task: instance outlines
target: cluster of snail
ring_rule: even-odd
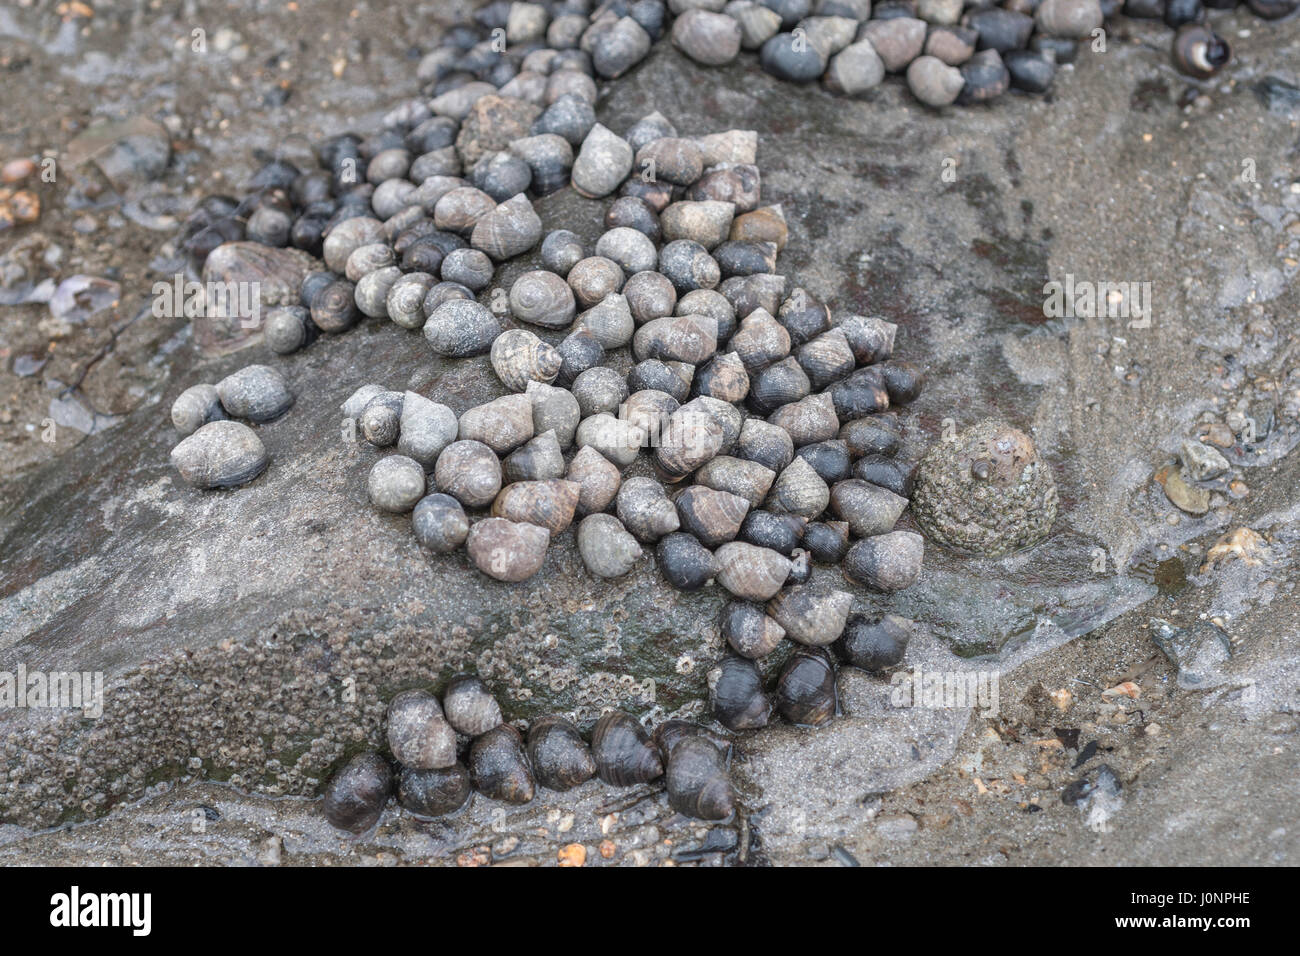
[[[658,725],[652,737],[637,720],[620,711],[607,712],[595,724],[590,747],[572,722],[562,715],[547,715],[532,721],[525,736],[503,719],[498,703],[479,677],[461,675],[450,682],[441,701],[425,690],[405,690],[391,701],[385,718],[388,749],[399,767],[396,778],[386,756],[371,750],[352,757],[331,779],[324,790],[324,812],[330,824],[353,833],[366,833],[378,823],[392,794],[403,808],[421,819],[443,816],[464,807],[473,790],[490,799],[518,805],[532,801],[537,786],[565,792],[595,777],[614,787],[627,787],[664,778],[670,806],[679,813],[702,820],[726,820],[734,812],[734,795],[727,771],[730,743],[697,724],[673,719]]]

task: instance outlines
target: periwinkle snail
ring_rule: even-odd
[[[476,738],[471,745],[469,755],[469,770],[476,790],[490,798],[513,804],[524,804],[533,799],[535,784],[519,732],[508,724],[501,724]]]
[[[777,682],[775,697],[777,709],[792,725],[823,726],[835,716],[837,701],[835,669],[829,654],[821,648],[799,648],[790,658],[783,667]]]
[[[1189,23],[1180,27],[1173,41],[1172,52],[1174,63],[1182,72],[1199,79],[1205,79],[1217,74],[1231,59],[1231,49],[1229,43],[1204,25],[1197,23]]]
[[[725,764],[725,756],[708,738],[698,735],[684,737],[673,746],[667,760],[666,781],[669,803],[677,811],[698,819],[712,821],[728,819],[734,811],[734,795]]]
[[[597,773],[601,780],[612,786],[625,787],[651,781],[662,775],[664,769],[662,758],[657,748],[651,743],[649,735],[638,721],[623,712],[611,711],[601,717],[594,728],[591,745]]]
[[[392,790],[392,772],[387,762],[379,754],[363,753],[352,758],[330,781],[325,790],[323,803],[325,817],[335,827],[358,834],[368,831],[378,823]]]
[[[596,773],[596,763],[590,749],[573,723],[565,718],[557,715],[547,715],[539,718],[532,723],[527,734],[527,753],[534,769],[538,783],[550,790],[566,791],[592,778]]]

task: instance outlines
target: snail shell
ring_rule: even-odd
[[[368,497],[375,506],[385,511],[396,513],[407,513],[424,497],[426,489],[426,476],[423,466],[414,460],[401,455],[391,455],[375,462],[370,471],[367,482]]]
[[[795,725],[816,727],[824,725],[834,717],[837,709],[837,690],[834,665],[828,653],[820,648],[800,648],[788,659],[779,676],[775,693],[777,708],[785,718]]]
[[[353,293],[355,303],[362,314],[372,318],[387,318],[387,296],[392,287],[404,275],[397,266],[389,266],[366,274],[358,281]]]
[[[459,283],[443,281],[436,284],[429,290],[424,301],[424,309],[426,316],[433,316],[443,304],[455,300],[462,300],[475,301],[475,296],[473,291]]]
[[[591,514],[604,511],[615,498],[620,488],[621,476],[619,469],[595,448],[588,446],[580,449],[570,463],[566,476],[568,480],[576,482],[581,486],[578,507],[578,513]]]
[[[355,283],[367,274],[396,264],[396,256],[391,247],[383,242],[376,242],[357,247],[348,257],[344,272],[346,278]]]
[[[531,577],[542,568],[551,533],[545,528],[533,524],[513,522],[499,517],[491,517],[478,522],[471,527],[467,540],[467,550],[474,563],[483,573],[500,581],[517,582]]]
[[[777,648],[785,636],[784,628],[765,613],[761,607],[753,603],[732,600],[724,609],[721,622],[721,634],[730,647],[743,657],[753,659],[762,658]]]
[[[551,790],[566,791],[585,782],[596,774],[596,765],[590,749],[573,723],[560,715],[545,715],[532,722],[527,735],[527,753],[535,772],[538,783]]]
[[[839,437],[848,447],[851,455],[855,458],[868,455],[893,455],[899,448],[901,441],[901,432],[896,418],[892,415],[877,415],[848,422],[842,426]]]
[[[466,185],[454,188],[445,193],[434,205],[433,214],[434,223],[438,229],[462,233],[471,232],[479,220],[496,210],[498,204],[485,191]]]
[[[888,392],[880,366],[869,366],[858,371],[832,388],[831,394],[837,414],[846,421],[862,418],[886,410],[890,405]]]
[[[893,351],[897,326],[880,318],[857,315],[848,315],[837,321],[836,327],[843,332],[858,364],[869,365],[889,358]]]
[[[337,277],[329,271],[319,271],[308,274],[303,280],[300,287],[299,303],[310,310],[312,301],[317,293],[331,283],[335,281]]]
[[[747,370],[753,374],[789,355],[791,344],[789,332],[766,310],[757,309],[746,315],[728,344],[728,348],[739,355]]]
[[[559,386],[568,386],[584,371],[597,366],[605,359],[605,349],[595,335],[586,329],[578,328],[573,331],[556,347],[562,358],[562,365],[556,381]]]
[[[670,807],[678,812],[697,819],[713,821],[728,819],[734,813],[734,793],[726,770],[724,754],[703,736],[688,736],[676,743],[668,760],[666,772],[666,782]]]
[[[568,327],[573,321],[576,306],[573,289],[556,273],[537,270],[523,273],[515,280],[510,289],[509,302],[512,315],[518,320],[546,328],[560,329]]]
[[[325,789],[323,803],[325,817],[334,827],[358,834],[367,832],[379,822],[392,790],[392,773],[387,761],[377,753],[368,752],[356,755],[330,780]]]
[[[735,59],[741,49],[742,33],[740,25],[730,17],[709,9],[692,8],[683,10],[673,23],[671,34],[671,42],[690,58],[706,66],[721,66]]]
[[[475,223],[470,240],[473,247],[487,253],[494,260],[499,262],[522,254],[535,246],[541,240],[543,228],[541,220],[524,194],[520,193],[497,206]]]
[[[523,392],[531,380],[550,384],[558,374],[563,360],[559,352],[532,333],[522,329],[510,329],[501,333],[493,342],[490,351],[491,364],[498,377],[507,388],[517,392]]]
[[[748,501],[740,496],[699,485],[692,485],[679,494],[676,500],[677,511],[686,530],[695,535],[705,547],[715,548],[736,538],[749,507]]]
[[[312,320],[323,332],[342,332],[352,327],[359,319],[361,314],[355,302],[355,287],[351,282],[341,279],[330,283],[319,290],[312,299],[310,307]]]
[[[496,317],[489,309],[474,301],[463,299],[452,299],[441,304],[429,317],[423,328],[424,335],[434,353],[446,357],[456,358],[480,355],[489,351],[493,342],[502,330]]]
[[[399,774],[397,785],[397,798],[400,805],[409,812],[419,817],[430,818],[446,815],[460,809],[468,800],[472,791],[469,773],[463,765],[458,762],[447,768],[428,770],[415,770],[403,767]]]
[[[231,374],[217,383],[215,389],[225,410],[231,417],[247,419],[258,423],[271,421],[281,416],[293,405],[294,397],[281,373],[276,369],[263,365],[249,365]]]
[[[383,386],[373,383],[368,383],[356,389],[348,399],[339,406],[344,418],[358,419],[366,407],[373,398],[388,391]]]
[[[541,134],[512,141],[510,151],[527,163],[531,174],[531,185],[537,195],[544,196],[561,189],[569,183],[574,156],[571,144],[558,134]]]
[[[703,245],[693,240],[679,239],[668,243],[660,250],[659,269],[671,282],[680,295],[699,289],[713,290],[721,281],[721,271],[717,262]]]
[[[836,413],[836,406],[830,393],[818,393],[778,409],[768,417],[768,422],[784,429],[789,433],[795,448],[837,437],[840,426]]]
[[[638,326],[653,320],[672,315],[678,301],[677,292],[667,277],[655,271],[642,271],[634,274],[628,279],[622,290],[634,320]]]
[[[447,252],[438,272],[444,281],[455,282],[473,291],[481,290],[491,282],[495,272],[495,268],[489,256],[480,250],[472,248],[458,248]]]
[[[761,309],[770,317],[779,311],[779,307],[785,296],[786,277],[776,274],[756,274],[747,276],[737,276],[726,279],[719,285],[718,290],[730,302],[738,316],[747,316]]]
[[[722,276],[729,278],[770,272],[775,269],[778,250],[774,243],[762,241],[747,241],[727,240],[715,247],[711,252],[719,265]]]
[[[216,420],[203,425],[175,446],[170,455],[171,462],[187,483],[200,489],[235,487],[253,480],[265,470],[269,460],[262,442],[251,428],[239,422]]]
[[[443,707],[447,720],[456,731],[470,737],[478,737],[502,723],[502,714],[498,703],[482,680],[474,675],[461,675],[452,679],[443,694]]]
[[[516,805],[528,803],[534,797],[535,785],[519,731],[507,724],[502,724],[476,738],[471,745],[469,753],[469,769],[475,790],[487,797]]]
[[[440,452],[456,439],[459,425],[454,412],[446,406],[432,401],[416,393],[408,391],[402,396],[401,414],[397,448],[400,453],[419,462],[428,471],[432,471]]]
[[[553,536],[561,533],[572,523],[581,487],[577,482],[560,479],[516,482],[504,488],[494,501],[491,511],[492,516],[545,527]]]
[[[640,541],[652,545],[665,535],[678,530],[680,524],[677,509],[667,496],[662,485],[651,477],[633,477],[624,482],[617,494],[617,514],[626,529]]]
[[[641,391],[652,390],[668,394],[680,403],[688,398],[695,367],[682,363],[666,363],[656,359],[647,359],[634,366],[628,374],[628,385],[634,394]]]
[[[923,371],[912,363],[896,361],[891,361],[878,366],[891,404],[900,405],[914,401],[920,394],[924,385],[925,376]]]
[[[648,202],[637,196],[625,195],[615,200],[606,211],[604,223],[607,229],[622,227],[632,228],[644,234],[653,242],[658,243],[662,237],[662,231],[659,224],[657,212]]]
[[[763,502],[777,474],[763,464],[729,456],[718,456],[703,465],[696,473],[695,480],[701,485],[738,496],[746,499],[751,507],[756,507]]]
[[[851,580],[885,592],[901,590],[911,586],[920,578],[923,557],[924,543],[921,535],[910,531],[895,531],[860,540],[851,547],[843,562],[844,574]]]
[[[597,722],[592,736],[592,750],[597,773],[601,780],[612,786],[625,787],[648,782],[661,776],[664,769],[660,753],[650,741],[649,735],[637,720],[619,710],[605,713]]]
[[[227,419],[227,415],[222,405],[216,388],[210,384],[200,384],[188,388],[177,397],[171,408],[171,419],[176,429],[184,436],[192,434],[202,426],[210,422]]]
[[[342,275],[345,271],[348,259],[354,251],[362,246],[383,240],[383,224],[380,220],[363,216],[355,216],[337,223],[325,237],[323,245],[323,257],[326,264],[332,272]]]
[[[717,581],[729,592],[736,597],[752,601],[765,601],[774,596],[785,582],[791,570],[791,561],[778,552],[746,543],[733,541],[722,545],[714,554],[718,567]]]
[[[436,486],[442,491],[454,497],[467,508],[484,508],[492,502],[500,490],[502,482],[500,462],[491,448],[479,441],[454,441],[446,447],[438,457],[434,473]]]
[[[850,545],[848,522],[835,521],[833,522],[814,522],[807,525],[801,542],[815,561],[825,564],[838,564],[847,553]]]
[[[545,101],[549,104],[547,110],[532,124],[531,131],[534,135],[559,135],[573,147],[581,147],[587,135],[595,124],[594,91],[582,89],[565,89],[573,85],[581,86],[592,81],[573,70],[554,71],[548,80]],[[573,77],[561,75],[565,73],[575,73]]]
[[[516,393],[499,398],[468,410],[459,417],[458,439],[477,441],[486,445],[498,455],[506,454],[532,438],[534,433],[532,400],[525,394]]]
[[[785,405],[800,401],[811,393],[811,382],[806,372],[795,358],[789,357],[766,367],[757,373],[750,391],[749,405],[756,413],[764,415],[770,414]]]
[[[268,310],[265,322],[264,338],[270,348],[278,354],[289,354],[309,343],[319,331],[311,320],[309,310],[300,306],[281,306]]]
[[[506,482],[538,481],[562,478],[566,469],[562,451],[554,430],[550,429],[537,436],[510,454],[502,463]]]
[[[428,291],[436,282],[434,276],[423,272],[415,272],[404,275],[393,283],[385,299],[386,312],[392,321],[401,327],[414,330],[422,328],[426,321],[423,305]]]
[[[640,119],[629,128],[625,134],[625,138],[637,153],[650,142],[664,137],[675,137],[677,133],[675,126],[661,113],[656,110]]]
[[[712,419],[722,429],[723,439],[718,453],[730,455],[735,448],[745,420],[745,414],[734,405],[706,396],[701,395],[684,404],[680,409],[684,415],[689,415],[702,413]]]
[[[791,463],[794,457],[794,446],[789,434],[783,429],[757,418],[749,418],[744,423],[738,438],[736,453],[738,457],[761,464],[774,472],[780,472]]]
[[[737,215],[733,222],[729,238],[736,240],[763,241],[774,243],[779,253],[784,248],[788,240],[788,226],[780,203],[758,208],[750,212]]]
[[[747,515],[739,533],[740,539],[760,547],[769,548],[791,557],[799,544],[807,519],[801,516],[788,514],[779,514],[762,510],[754,510]]]
[[[471,168],[468,177],[473,185],[485,191],[499,202],[526,191],[532,183],[532,169],[525,160],[509,152],[497,152],[483,155]],[[567,145],[560,137],[555,138]]]
[[[580,238],[570,230],[552,230],[543,241],[541,249],[541,260],[546,269],[562,277],[567,277],[572,268],[586,256]]]
[[[727,655],[709,675],[713,714],[726,728],[736,732],[766,726],[771,714],[771,702],[763,690],[761,677],[754,661],[743,657]]]
[[[569,447],[573,442],[575,433],[582,416],[576,398],[566,389],[555,387],[539,382],[529,382],[525,393],[532,402],[535,435],[541,435],[552,430],[561,449]]]
[[[818,336],[800,347],[797,353],[798,364],[806,371],[813,390],[822,390],[834,382],[852,373],[856,364],[855,356],[842,329],[833,329]]]
[[[717,323],[717,338],[720,343],[729,339],[736,332],[736,317],[734,309],[724,296],[712,289],[693,289],[682,296],[678,301],[674,315],[703,315],[713,317]]]
[[[450,767],[455,764],[457,756],[455,732],[444,716],[442,709],[434,696],[423,690],[410,690],[397,694],[390,703],[386,715],[386,736],[391,751],[395,759],[404,766],[419,770],[425,770]]]
[[[648,444],[655,444],[662,433],[668,419],[680,406],[678,401],[666,392],[652,389],[642,389],[628,397],[621,410],[621,417],[645,431]]]
[[[570,389],[578,402],[583,418],[600,413],[615,413],[628,397],[626,377],[612,368],[598,366],[584,371],[575,377]]]
[[[793,585],[801,585],[807,583],[811,576],[813,564],[811,556],[808,551],[800,548],[794,550],[791,557],[792,563],[791,573],[787,579],[787,583]]]
[[[732,203],[737,214],[753,211],[758,207],[761,191],[761,176],[757,166],[750,164],[735,164],[714,167],[703,174],[691,187],[686,194],[692,201],[715,201]]]
[[[578,550],[586,568],[593,576],[607,579],[619,577],[630,572],[641,555],[642,550],[636,539],[628,533],[618,518],[608,514],[593,514],[586,517],[580,522],[577,535]]]
[[[706,201],[681,201],[672,203],[659,215],[664,238],[671,242],[677,240],[690,240],[698,243],[707,250],[712,250],[728,238],[736,207],[730,202]]]
[[[743,363],[735,352],[729,352],[722,355],[717,355],[696,374],[693,384],[693,392],[697,395],[705,395],[723,401],[733,403],[742,401],[749,392],[750,380]]]
[[[631,275],[656,269],[658,261],[658,254],[654,241],[643,233],[629,227],[615,227],[602,235],[597,241],[595,248],[596,255],[605,257],[617,263],[626,275]]]
[[[767,509],[777,513],[799,515],[810,520],[819,516],[830,503],[830,490],[822,479],[805,459],[797,457],[778,475],[767,501]]]
[[[597,340],[603,349],[610,350],[622,347],[632,340],[635,329],[635,324],[625,297],[618,293],[609,293],[598,303],[579,315],[575,329],[589,333]]]
[[[788,587],[767,603],[767,613],[784,628],[788,636],[804,645],[819,646],[829,644],[839,637],[844,629],[853,601],[852,594],[837,590],[826,591],[816,590],[806,584]]]
[[[852,467],[852,459],[846,442],[840,439],[834,439],[803,446],[799,449],[798,456],[805,459],[825,482],[831,484],[849,478]]]
[[[654,179],[681,186],[689,186],[700,178],[703,171],[702,154],[698,145],[691,140],[672,137],[663,137],[651,141],[640,148],[635,157],[634,167],[649,174],[652,169]]]
[[[697,590],[707,584],[716,576],[717,567],[714,555],[693,536],[686,533],[677,532],[666,535],[658,541],[656,552],[658,566],[665,579],[677,589],[685,591]]]
[[[633,151],[629,144],[600,123],[595,123],[586,135],[572,169],[572,184],[575,190],[587,198],[599,198],[614,192],[633,169]]]
[[[721,426],[715,419],[698,408],[684,406],[669,416],[662,431],[659,444],[655,451],[655,462],[658,469],[669,481],[679,481],[717,455],[723,446],[725,437]]]
[[[665,761],[670,760],[677,746],[688,739],[697,738],[704,740],[714,747],[724,759],[730,758],[731,750],[731,741],[729,736],[711,731],[701,724],[682,719],[670,719],[659,724],[650,736]]]
[[[844,632],[834,645],[834,649],[841,659],[854,666],[870,671],[884,670],[902,662],[907,646],[913,635],[914,625],[909,619],[887,613],[878,622],[862,615],[855,615],[849,618]]]
[[[412,514],[413,531],[417,541],[420,545],[436,553],[445,554],[455,552],[464,542],[469,532],[469,521],[459,502],[449,495],[439,493],[426,496],[417,503]]]
[[[886,489],[859,479],[854,478],[838,482],[831,490],[830,506],[833,512],[840,519],[848,523],[853,535],[862,538],[884,534],[892,530],[901,514],[908,504],[908,500]]]
[[[717,321],[709,316],[686,315],[653,319],[637,329],[633,338],[633,353],[638,361],[654,358],[666,361],[677,361],[696,365],[709,359],[717,350]]]
[[[643,429],[606,413],[602,413],[586,418],[580,423],[576,435],[576,442],[579,447],[591,446],[620,468],[628,467],[635,460],[640,449],[647,439]]]

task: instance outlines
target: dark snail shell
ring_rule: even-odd
[[[1174,64],[1185,74],[1200,79],[1209,78],[1221,70],[1231,59],[1232,54],[1229,43],[1206,26],[1196,23],[1189,23],[1179,28],[1172,46]]]
[[[475,790],[487,797],[513,804],[525,804],[532,800],[535,790],[534,780],[519,732],[508,724],[501,724],[473,740],[469,753],[469,769]]]
[[[794,457],[794,445],[789,435],[784,429],[756,418],[749,418],[744,423],[738,440],[736,452],[737,457],[758,463],[772,471],[779,473],[791,463]]]
[[[366,752],[353,757],[327,784],[324,794],[324,814],[332,826],[358,834],[367,832],[378,823],[392,790],[392,773],[388,762],[377,753]]]
[[[339,279],[323,287],[316,292],[310,304],[311,318],[318,328],[326,332],[342,332],[353,326],[360,318],[361,314],[356,305],[354,297],[355,286],[350,281]]]
[[[797,361],[807,374],[813,390],[820,390],[855,371],[856,358],[842,329],[833,329],[816,337],[799,348],[797,354]]]
[[[720,491],[701,485],[694,485],[685,489],[676,499],[677,512],[686,531],[691,532],[706,548],[715,548],[736,538],[749,507],[749,502],[743,498],[725,491]]]
[[[562,360],[560,371],[555,380],[556,385],[564,387],[571,385],[578,375],[587,370],[599,366],[605,356],[605,350],[599,339],[591,332],[581,328],[576,329],[560,342],[556,349],[560,353]]]
[[[658,219],[657,211],[646,201],[636,196],[620,196],[607,209],[604,222],[606,228],[627,227],[643,233],[654,242],[658,242],[663,235]]]
[[[476,737],[499,725],[503,721],[499,704],[481,679],[472,675],[462,675],[452,679],[443,694],[443,706],[447,720],[456,731],[470,737]]]
[[[878,366],[891,405],[899,405],[909,403],[919,397],[924,384],[924,371],[909,362],[890,361]]]
[[[554,429],[548,429],[511,453],[502,461],[504,477],[507,482],[537,481],[562,478],[565,471],[563,452]],[[536,405],[534,409],[534,422],[538,419]]]
[[[729,352],[715,357],[699,370],[694,378],[692,391],[694,395],[704,395],[732,403],[742,401],[748,393],[750,385],[749,377],[743,363],[735,352]]]
[[[798,456],[806,460],[823,480],[829,484],[844,480],[850,476],[852,468],[852,459],[846,442],[838,438],[803,446],[798,451]]]
[[[675,744],[667,763],[666,780],[669,803],[674,810],[692,818],[712,821],[725,820],[733,814],[735,806],[734,794],[726,768],[724,753],[703,736],[688,736]]]
[[[728,655],[710,674],[713,713],[724,726],[733,731],[739,731],[759,728],[765,726],[770,718],[772,707],[770,700],[763,690],[761,677],[757,665],[751,659]]]
[[[717,573],[716,561],[712,552],[705,547],[692,535],[682,532],[675,532],[660,538],[656,550],[657,566],[667,581],[678,590],[688,591],[697,590],[709,583]]]
[[[767,603],[767,613],[784,628],[788,636],[802,644],[820,646],[833,642],[844,630],[853,602],[852,595],[844,591],[819,589],[805,584],[787,587]]]
[[[702,315],[711,317],[717,322],[717,341],[721,343],[731,338],[736,330],[736,313],[730,302],[716,290],[708,289],[694,289],[679,298],[676,305],[675,315]]]
[[[612,711],[603,715],[598,721],[593,732],[592,749],[597,773],[601,780],[612,786],[625,787],[648,782],[659,777],[664,769],[660,753],[639,721],[620,711]]]
[[[447,768],[420,771],[403,767],[398,777],[397,796],[399,804],[409,812],[419,817],[431,818],[445,815],[460,809],[468,800],[472,791],[469,773],[464,766],[458,762]]]
[[[664,362],[657,359],[647,359],[634,365],[628,376],[628,387],[634,393],[645,390],[652,390],[667,393],[680,403],[685,401],[689,396],[691,382],[693,377],[693,368],[682,363]]]
[[[681,526],[677,509],[668,498],[662,485],[651,477],[633,477],[623,483],[617,494],[617,514],[627,530],[643,543],[652,544]]]
[[[746,315],[728,344],[729,349],[738,353],[747,370],[753,374],[789,355],[791,346],[790,334],[766,310],[756,309]]]
[[[724,608],[721,625],[722,636],[734,651],[744,657],[752,659],[762,658],[777,648],[785,636],[785,629],[765,613],[762,607],[750,602],[733,600]]]
[[[834,411],[840,421],[851,421],[884,411],[890,407],[889,395],[880,366],[869,366],[859,370],[833,386],[829,392],[834,404]]]
[[[856,458],[868,455],[893,455],[901,445],[901,430],[896,418],[891,415],[877,415],[872,417],[851,421],[843,425],[838,437],[846,442],[852,456]]]
[[[887,489],[893,493],[902,497],[910,497],[912,492],[912,469],[905,463],[881,455],[869,455],[861,458],[853,465],[852,476]]]
[[[469,520],[459,502],[449,495],[437,493],[427,496],[417,503],[412,514],[412,524],[417,543],[435,553],[444,554],[454,552],[464,543],[469,531]]]
[[[546,269],[562,277],[567,276],[571,269],[586,256],[580,238],[570,230],[552,230],[544,239],[540,251],[542,262]]]
[[[795,358],[789,357],[760,370],[755,377],[749,395],[749,408],[761,415],[770,414],[785,405],[802,400],[811,393],[811,382],[804,369]]]
[[[831,321],[829,309],[804,289],[796,287],[781,305],[776,319],[788,330],[793,345],[801,346],[815,339],[830,328]]]
[[[573,723],[560,715],[546,715],[535,720],[529,729],[527,737],[527,752],[538,782],[549,790],[566,791],[585,782],[596,774],[596,764],[590,749]]]
[[[808,523],[804,531],[802,543],[814,560],[824,564],[838,564],[847,553],[850,546],[848,522],[833,521]]]
[[[719,264],[700,243],[689,239],[676,239],[664,245],[660,251],[659,271],[669,278],[679,294],[684,294],[696,289],[714,289],[722,279]]]
[[[814,519],[822,513],[830,502],[830,490],[825,482],[805,459],[796,457],[777,477],[769,494],[766,505],[767,509],[777,513],[799,515],[810,520]]]
[[[837,321],[836,327],[843,332],[858,364],[867,365],[888,359],[892,355],[897,326],[877,317],[870,317],[858,315],[848,315]]]
[[[837,691],[834,665],[828,653],[820,648],[800,648],[791,656],[782,669],[777,684],[775,694],[777,709],[786,719],[796,725],[817,727],[829,722],[835,715],[837,707]]]
[[[763,510],[754,510],[747,515],[739,533],[739,539],[764,548],[769,548],[789,557],[799,545],[807,519],[793,514],[778,514]]]
[[[863,538],[891,532],[909,501],[888,490],[859,479],[853,478],[836,483],[831,492],[830,506],[836,517],[847,522],[855,536]]]
[[[913,634],[913,623],[908,619],[889,614],[876,621],[862,615],[853,615],[848,621],[843,634],[834,644],[833,648],[841,659],[854,666],[870,671],[883,670],[901,663]]]
[[[634,274],[627,280],[622,291],[626,298],[635,323],[639,326],[652,320],[672,315],[678,303],[677,293],[671,282],[663,274],[653,271],[642,271]]]

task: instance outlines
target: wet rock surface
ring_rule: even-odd
[[[1294,756],[1269,762],[1264,744],[1294,738],[1296,598],[1282,583],[1292,565],[1295,473],[1284,393],[1273,395],[1280,425],[1246,444],[1219,395],[1266,371],[1288,385],[1285,323],[1297,305],[1286,245],[1297,215],[1294,112],[1271,112],[1249,88],[1300,56],[1294,20],[1237,43],[1255,54],[1231,85],[1192,93],[1159,51],[1127,44],[1061,73],[1054,102],[1016,98],[924,123],[903,88],[889,82],[863,103],[785,86],[746,62],[706,70],[664,46],[614,88],[596,112],[616,134],[657,107],[686,135],[715,131],[719,115],[759,129],[765,203],[781,202],[792,237],[778,268],[839,311],[882,315],[900,325],[899,355],[927,364],[929,390],[904,417],[904,456],[916,460],[951,417],[960,428],[990,414],[1032,429],[1062,497],[1056,534],[1032,552],[993,562],[928,552],[920,584],[890,599],[820,568],[813,582],[852,590],[858,611],[907,614],[924,626],[901,669],[1001,671],[1004,714],[981,717],[981,707],[898,708],[886,679],[849,670],[840,679],[845,717],[818,731],[781,727],[742,739],[735,766],[744,819],[715,830],[674,820],[661,793],[621,810],[597,783],[508,812],[503,835],[484,799],[444,823],[420,824],[391,810],[368,845],[347,844],[326,828],[317,804],[268,801],[262,794],[311,795],[354,752],[381,744],[383,712],[394,693],[472,667],[496,688],[510,720],[575,709],[586,730],[604,704],[690,716],[702,705],[704,671],[721,653],[719,588],[679,595],[646,563],[615,583],[585,575],[570,532],[548,552],[540,583],[505,585],[484,578],[462,556],[432,557],[419,550],[404,519],[375,512],[364,497],[371,454],[340,436],[337,405],[367,380],[406,385],[462,411],[499,394],[487,358],[430,361],[423,342],[390,325],[370,324],[283,360],[258,351],[201,361],[182,330],[138,387],[143,406],[113,405],[123,422],[5,486],[0,532],[0,668],[103,670],[109,682],[103,718],[5,711],[3,819],[36,826],[94,816],[146,794],[151,800],[75,830],[35,837],[0,829],[3,858],[107,853],[149,822],[182,821],[142,845],[155,860],[197,859],[208,844],[184,832],[198,803],[219,807],[214,842],[229,859],[271,860],[266,841],[300,839],[296,861],[553,862],[564,844],[585,843],[588,861],[655,862],[674,853],[662,840],[684,826],[701,862],[835,862],[837,845],[865,862],[1203,861],[1207,839],[1226,861],[1295,861],[1299,850],[1276,800],[1294,798]],[[166,462],[176,438],[165,411],[187,383],[219,380],[256,356],[281,367],[298,398],[292,414],[257,430],[276,467],[241,492],[206,494],[183,487]],[[1151,602],[1232,620],[1234,629],[1263,636],[1222,666],[1228,680],[1211,699],[1166,689],[1175,672],[1143,628],[1152,606],[1097,631],[1118,614]],[[1235,506],[1224,486],[1201,517],[1178,515],[1151,479],[1209,413],[1233,432],[1225,457],[1255,489]],[[1042,284],[1065,276],[1153,282],[1155,314],[1148,329],[1117,319],[1045,319]],[[1073,767],[1093,739],[1125,797],[1102,836],[1058,795],[1092,765]],[[539,204],[545,228],[573,228],[591,246],[604,208],[563,189]],[[1270,536],[1268,561],[1228,548],[1203,568],[1198,558],[1234,520]],[[1210,797],[1243,770],[1221,751],[1242,756],[1260,782],[1231,815]],[[353,82],[352,102],[385,108],[408,77]],[[1277,160],[1254,184],[1241,181],[1240,141]],[[159,351],[156,330],[117,347],[148,367]],[[1102,694],[1154,656],[1158,661],[1134,677],[1146,699]],[[525,256],[496,278],[501,289],[537,262]],[[169,789],[173,781],[205,778],[231,784]],[[1052,689],[1073,688],[1075,703],[1061,711]],[[1203,587],[1169,578],[1172,559]],[[251,134],[221,150],[270,145]],[[1195,730],[1205,713],[1217,728],[1211,739]],[[1186,278],[1179,262],[1210,262]]]

